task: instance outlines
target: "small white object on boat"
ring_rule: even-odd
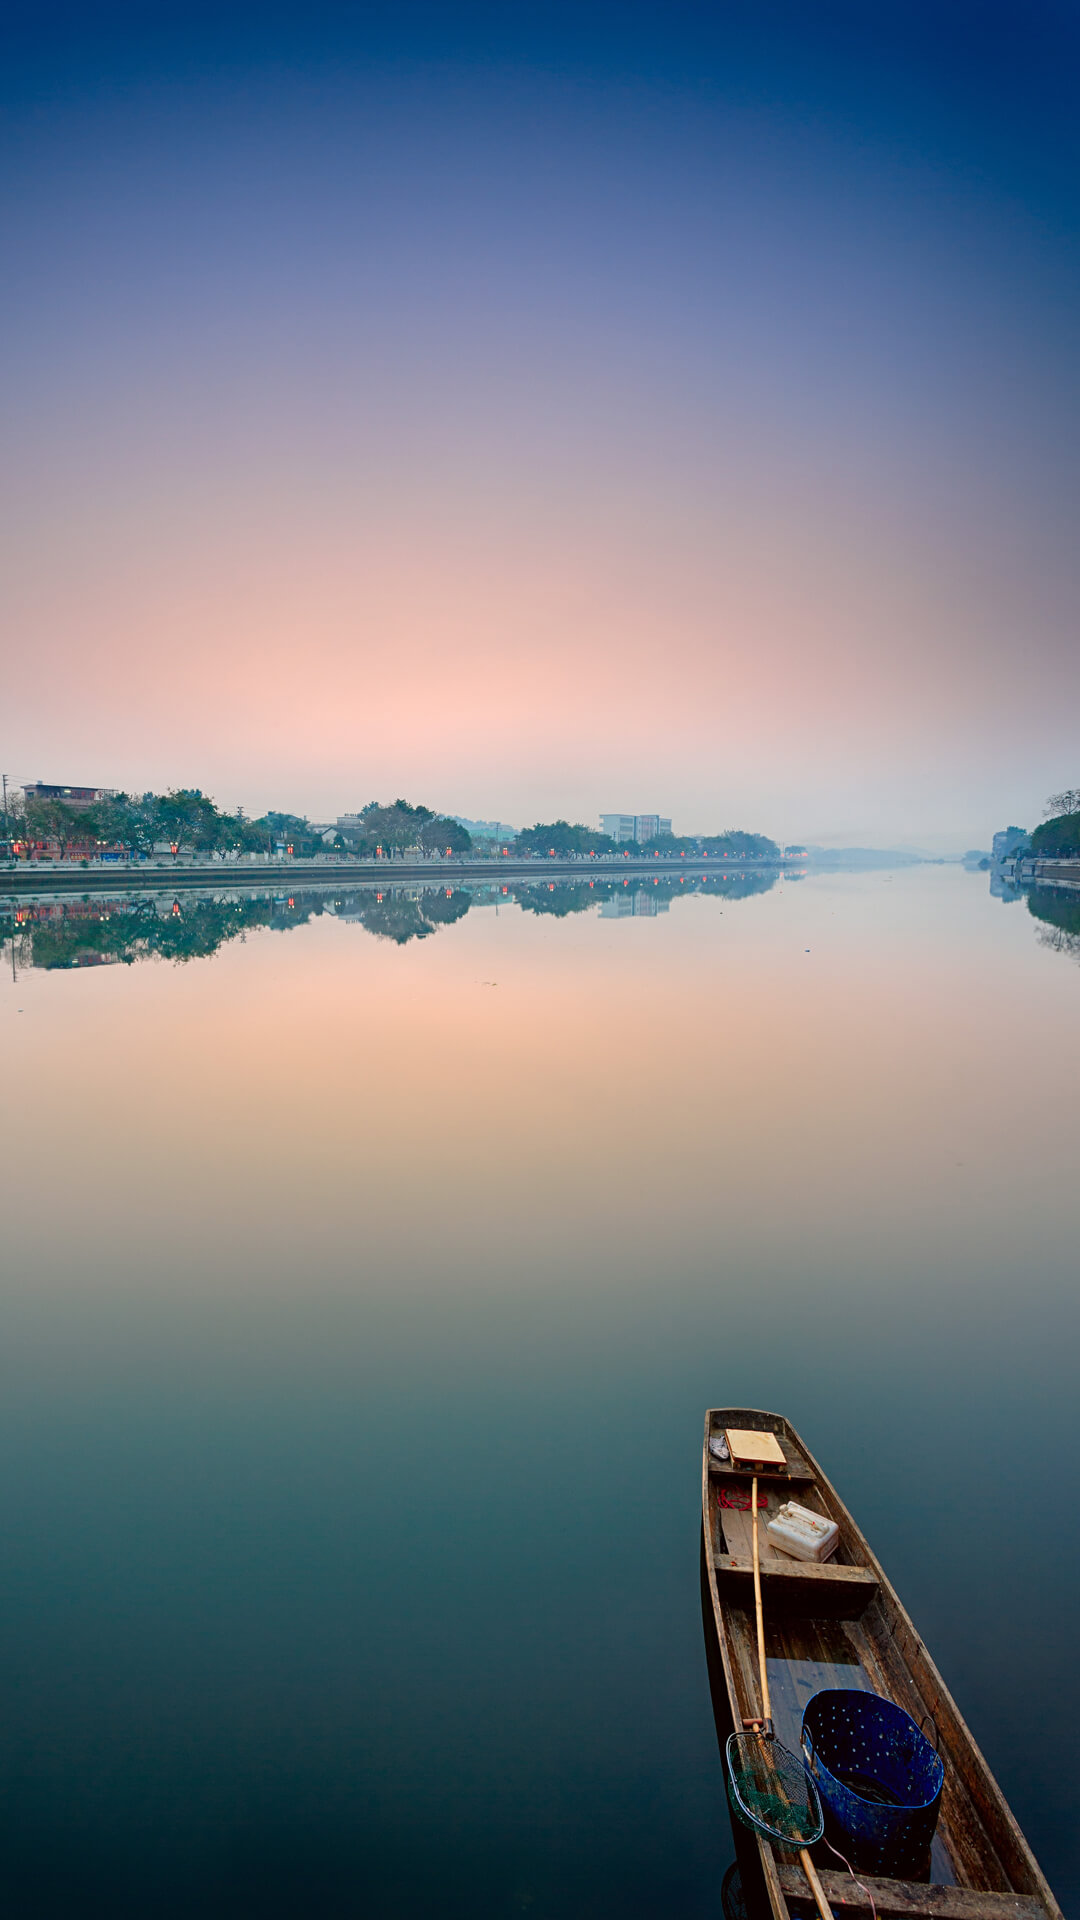
[[[786,1553],[801,1561],[824,1562],[835,1550],[840,1535],[837,1523],[794,1502],[788,1502],[780,1507],[775,1517],[768,1519],[765,1529],[776,1546]]]

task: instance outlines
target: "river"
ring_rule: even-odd
[[[5,902],[3,1384],[0,1406],[0,1742],[7,1910],[22,1915],[556,1916],[715,1917],[731,1846],[705,1673],[698,1591],[700,1425],[706,1404],[760,1405],[793,1419],[855,1513],[931,1647],[1066,1910],[1080,1893],[1069,1755],[1080,1709],[1071,1633],[1080,1595],[1073,1466],[1078,1447],[1077,1132],[1080,966],[1022,902],[992,899],[984,875],[933,867],[738,883],[367,891],[30,905]]]

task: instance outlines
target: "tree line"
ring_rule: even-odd
[[[1049,797],[1044,810],[1047,817],[1034,830],[1031,836],[1031,852],[1043,858],[1059,858],[1080,857],[1080,787],[1064,790]]]
[[[248,817],[242,808],[226,812],[198,788],[173,788],[164,793],[118,794],[90,804],[75,804],[58,797],[15,793],[9,801],[8,833],[17,851],[54,846],[62,858],[91,856],[105,850],[120,850],[133,859],[148,858],[165,846],[178,853],[238,855],[271,852],[281,845],[297,857],[309,857],[327,848],[326,833],[301,815],[271,810],[259,817]],[[417,845],[425,852],[468,852],[472,843],[468,832],[457,823],[425,807],[398,800],[385,806],[373,802],[358,815],[356,832],[335,833],[330,843],[340,851],[396,853]]]
[[[224,810],[198,788],[174,788],[163,793],[117,794],[90,804],[77,804],[59,797],[16,793],[9,802],[8,832],[18,851],[55,847],[61,858],[87,858],[106,850],[120,850],[132,859],[148,858],[161,848],[205,856],[272,852],[279,846],[304,859],[328,847],[360,856],[398,857],[413,851],[426,855],[467,855],[473,850],[472,835],[457,820],[401,798],[385,804],[374,800],[330,835],[301,815],[271,810],[257,818]],[[739,830],[704,836],[660,836],[643,846],[625,850],[597,829],[562,819],[536,823],[516,834],[515,852],[541,857],[600,856],[627,850],[647,854],[779,859],[780,848],[768,837]]]
[[[554,822],[539,823],[518,833],[514,844],[518,852],[541,856],[597,856],[631,850],[636,854],[683,855],[695,857],[702,853],[720,857],[777,860],[781,857],[778,844],[766,836],[739,830],[729,830],[716,835],[686,836],[660,835],[638,847],[621,847],[606,835],[579,823],[573,824],[561,819]]]
[[[426,854],[460,855],[470,852],[473,843],[470,833],[457,821],[422,805],[412,805],[402,798],[389,803],[370,802],[356,817],[356,826],[346,826],[338,837],[341,843],[351,851],[366,855],[399,855],[415,848]]]
[[[198,788],[177,788],[161,794],[117,794],[89,804],[73,804],[58,797],[17,794],[9,805],[9,834],[16,847],[55,846],[63,858],[116,848],[133,858],[149,858],[160,846],[206,854],[230,852],[265,852],[284,840],[298,853],[314,852],[323,845],[319,834],[306,819],[273,811],[252,820],[240,808],[234,813],[224,812]]]

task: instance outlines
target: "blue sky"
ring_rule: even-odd
[[[41,8],[7,7],[0,51],[5,259],[2,488],[10,726],[1,745],[12,776],[199,783],[225,799],[327,812],[393,789],[483,817],[661,807],[686,828],[745,823],[794,837],[982,840],[1006,815],[1032,819],[1045,792],[1077,778],[1080,654],[1076,643],[1078,16],[1062,7],[456,7],[114,6]]]

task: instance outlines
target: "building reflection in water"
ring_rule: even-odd
[[[326,914],[400,946],[430,936],[462,920],[474,907],[510,905],[524,912],[557,917],[592,912],[608,918],[652,917],[669,909],[673,898],[705,893],[736,900],[771,890],[779,876],[766,874],[640,876],[623,880],[566,880],[419,886],[368,883],[348,889],[307,889],[290,893],[279,889],[161,890],[119,897],[9,899],[0,903],[0,915],[8,963],[14,971],[30,969],[61,970],[164,960],[178,964],[211,957],[226,944],[257,930],[288,931]]]

